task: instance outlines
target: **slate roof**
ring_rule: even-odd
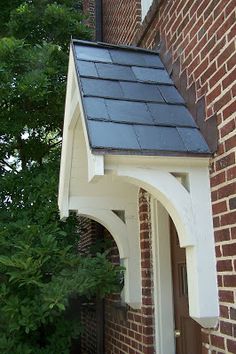
[[[80,41],[73,40],[72,44],[74,57],[84,110],[89,140],[91,148],[95,153],[101,152],[110,153],[156,155],[209,155],[210,151],[193,118],[186,107],[183,99],[179,93],[160,59],[159,54],[155,52],[137,48],[110,45],[106,44]]]

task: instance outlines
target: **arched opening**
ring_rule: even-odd
[[[111,309],[117,308],[117,303],[120,307],[121,301],[121,293],[112,294],[105,299],[94,298],[92,299],[80,298],[77,310],[79,313],[81,323],[83,327],[83,330],[79,340],[75,342],[71,354],[80,352],[81,353],[97,353],[101,354],[104,353],[105,327],[105,308],[109,307]],[[93,219],[78,215],[79,227],[78,231],[80,235],[80,240],[78,246],[79,254],[92,256],[105,251],[107,252],[107,258],[115,265],[121,265],[120,256],[118,247],[114,239],[108,230],[102,225]]]

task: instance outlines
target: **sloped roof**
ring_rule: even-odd
[[[131,47],[115,46],[106,44],[80,41],[72,41],[73,52],[84,111],[90,146],[94,153],[104,152],[108,153],[160,155],[209,155],[210,151],[193,118],[186,107],[183,99],[174,85],[159,56],[156,52]]]

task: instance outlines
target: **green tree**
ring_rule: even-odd
[[[31,353],[38,354],[69,353],[71,339],[80,333],[80,325],[77,320],[69,321],[65,315],[70,297],[75,295],[102,296],[117,289],[117,279],[122,269],[115,268],[107,261],[105,253],[90,257],[82,257],[77,254],[78,234],[77,218],[72,215],[65,224],[59,220],[57,205],[57,191],[67,66],[70,36],[86,39],[90,39],[90,32],[84,24],[80,1],[70,0],[50,1],[40,0],[31,0],[25,1],[15,0],[10,2],[2,1],[0,19],[3,25],[0,31],[0,129],[1,133],[0,144],[0,211],[1,215],[0,222],[0,352],[4,354],[24,354]]]

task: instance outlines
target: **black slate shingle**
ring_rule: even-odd
[[[136,80],[135,76],[131,68],[127,66],[117,65],[112,64],[96,63],[96,66],[99,77],[105,79],[125,80],[133,81],[137,81]]]
[[[84,107],[86,111],[87,115],[89,119],[98,119],[109,120],[109,116],[107,110],[104,98],[90,97],[84,97]]]
[[[98,77],[98,75],[95,64],[93,62],[85,61],[81,61],[83,60],[79,61],[78,60],[77,64],[79,72],[79,73],[81,76],[92,77]]]
[[[158,83],[173,84],[173,82],[166,71],[161,69],[146,68],[142,67],[133,66],[132,69],[135,76],[138,81],[151,82]]]
[[[82,46],[75,45],[74,48],[75,48],[76,58],[80,60],[86,60],[90,62],[96,62],[94,61],[103,62],[111,63],[112,61],[111,57],[110,56],[109,50],[106,49],[101,47],[89,46],[84,45]]]
[[[190,113],[185,106],[179,105],[172,105],[153,103],[149,103],[147,104],[149,111],[150,111],[153,118],[154,123],[162,125],[171,126],[178,126],[197,127],[195,122]]]
[[[147,108],[146,104],[144,103],[138,102],[134,102],[119,100],[113,100],[107,99],[106,104],[109,116],[112,117],[112,121],[125,122],[134,123],[153,124],[153,120],[150,112]]]
[[[109,149],[117,150],[122,149],[135,150],[139,150],[140,148],[134,129],[132,125],[114,123],[110,122],[88,121],[88,128],[91,146],[94,148],[103,149]]]
[[[160,85],[158,87],[161,93],[161,94],[166,102],[167,103],[180,104],[184,104],[184,101],[182,97],[174,86]]]
[[[132,100],[143,101],[147,101],[147,102],[151,101],[156,102],[164,102],[164,100],[159,91],[157,85],[151,85],[143,83],[124,82],[120,82],[121,87],[124,94],[124,98]]]
[[[147,126],[139,125],[135,125],[135,131],[138,137],[139,142],[142,150],[156,150],[161,152],[168,151],[173,151],[171,152],[177,151],[182,152],[187,151],[184,144],[176,128],[174,127]]]
[[[124,96],[120,86],[119,82],[115,81],[105,80],[99,80],[87,78],[81,78],[81,82],[84,95],[89,96],[106,97],[117,98],[122,99]]]

